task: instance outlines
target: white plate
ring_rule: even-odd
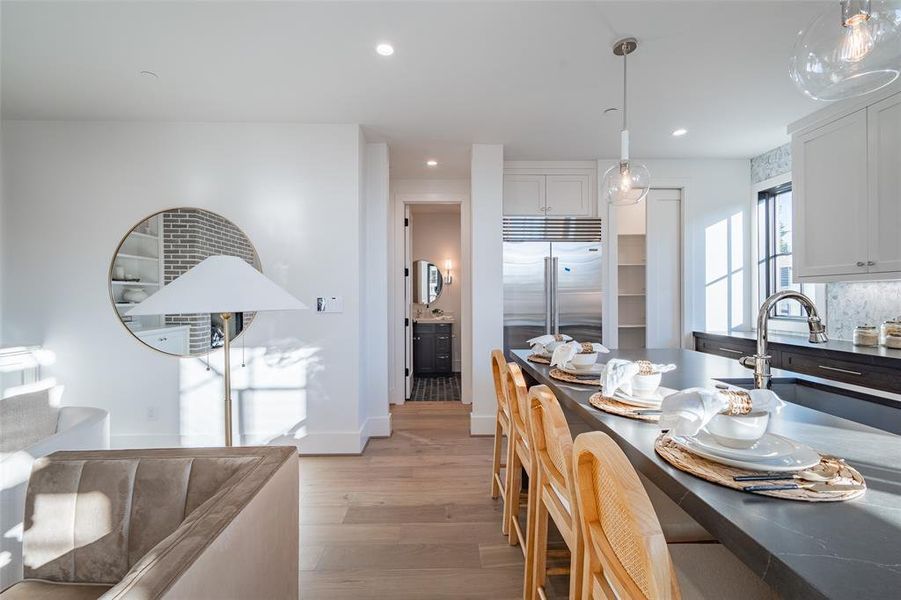
[[[748,458],[740,459],[723,456],[710,451],[707,446],[701,444],[693,437],[672,436],[673,441],[678,445],[687,450],[704,458],[727,465],[752,471],[762,471],[785,472],[801,470],[813,467],[820,462],[821,458],[819,454],[811,448],[783,437],[767,433],[763,438],[778,438],[792,446],[793,450],[789,454],[766,458]]]
[[[578,376],[595,376],[599,377],[603,375],[606,365],[602,363],[596,363],[587,368],[581,368],[573,366],[570,362],[565,365],[558,368],[565,373]]]
[[[711,453],[724,457],[739,460],[769,460],[789,455],[795,452],[798,445],[784,437],[772,434],[766,434],[750,448],[731,448],[719,443],[713,435],[705,429],[701,429],[693,438],[695,442]]]
[[[613,397],[623,403],[635,406],[649,408],[659,408],[664,398],[677,392],[677,390],[660,386],[653,394],[647,397],[636,396],[627,394],[620,389],[615,392]]]

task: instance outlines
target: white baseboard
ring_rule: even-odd
[[[391,433],[391,415],[387,414],[380,416],[372,417],[368,418],[363,427],[363,438],[361,441],[364,446],[370,437],[390,437]]]
[[[308,432],[305,436],[298,440],[297,449],[301,455],[353,454],[360,454],[363,448],[362,439],[362,429],[358,431],[314,432]]]
[[[470,433],[472,435],[494,435],[496,426],[496,414],[485,415],[471,414]]]

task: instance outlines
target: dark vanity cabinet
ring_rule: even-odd
[[[414,323],[413,330],[413,366],[415,375],[437,375],[450,374],[452,370],[452,323]]]

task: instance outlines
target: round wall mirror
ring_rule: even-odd
[[[413,286],[414,302],[421,304],[430,304],[436,301],[440,297],[443,287],[443,278],[441,273],[437,266],[430,262],[425,260],[418,260],[413,262]]]
[[[109,270],[109,294],[118,318],[137,339],[154,349],[177,356],[201,356],[224,344],[224,323],[218,314],[177,314],[130,316],[125,314],[132,308],[209,256],[228,255],[240,257],[261,272],[260,260],[249,238],[231,221],[211,211],[192,208],[178,208],[157,213],[140,222],[125,235],[114,254]],[[230,337],[233,341],[252,321],[255,313],[237,313],[228,322]]]

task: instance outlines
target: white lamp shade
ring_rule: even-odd
[[[309,308],[239,257],[220,255],[207,258],[125,313],[130,316],[171,314],[261,312],[266,311],[300,310]]]

